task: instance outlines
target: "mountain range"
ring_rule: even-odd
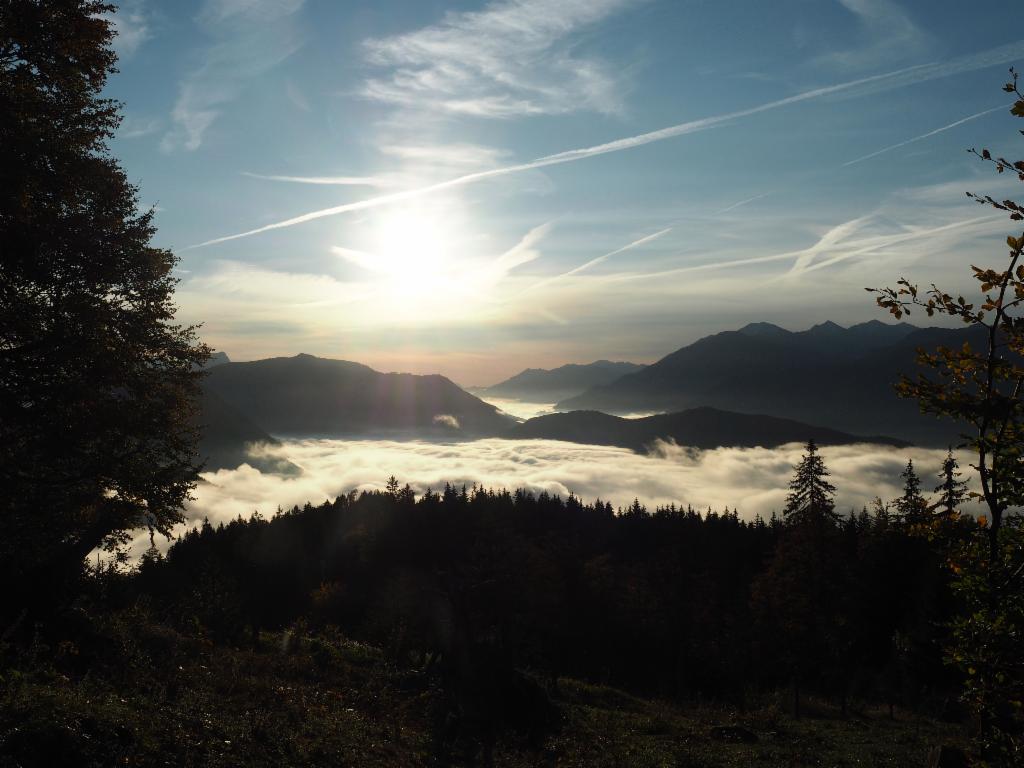
[[[641,370],[557,403],[557,411],[596,410],[612,413],[647,411],[679,411],[697,407],[710,407],[742,413],[763,414],[815,424],[855,434],[884,434],[919,444],[945,446],[957,440],[958,428],[947,421],[921,414],[915,402],[899,398],[892,387],[902,374],[914,376],[919,370],[915,361],[917,348],[933,349],[939,345],[958,347],[966,341],[980,342],[980,336],[972,329],[917,328],[908,324],[889,324],[873,321],[846,328],[827,322],[802,332],[792,332],[764,322],[702,338]]]
[[[206,427],[200,449],[209,469],[235,466],[248,459],[247,446],[288,437],[468,439],[485,437],[542,438],[641,449],[660,438],[695,447],[775,445],[812,438],[825,445],[864,442],[945,446],[956,441],[958,430],[950,423],[920,414],[916,403],[898,398],[893,387],[901,374],[916,374],[915,350],[978,340],[970,329],[923,328],[874,321],[847,328],[828,322],[798,333],[764,322],[698,339],[648,366],[602,361],[547,370],[529,369],[480,393],[486,396],[513,396],[528,399],[590,387],[557,403],[560,412],[520,422],[442,376],[379,372],[359,363],[300,355],[247,362],[232,362],[222,353],[207,366],[199,422]],[[659,415],[629,420],[615,414],[648,411]]]
[[[504,381],[489,387],[473,390],[486,397],[510,398],[539,403],[551,403],[574,396],[594,387],[610,384],[623,376],[641,370],[644,366],[628,362],[616,362],[605,360],[600,360],[587,364],[568,364],[552,369],[529,368]]]

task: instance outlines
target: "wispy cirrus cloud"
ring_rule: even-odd
[[[361,94],[373,100],[424,111],[489,118],[504,118],[543,114],[560,114],[583,109],[609,113],[621,108],[621,89],[615,69],[596,57],[575,55],[571,44],[575,35],[638,1],[634,0],[499,0],[476,12],[449,12],[440,23],[403,34],[364,42],[368,63],[388,71],[365,81]]]
[[[119,59],[129,59],[147,41],[153,37],[152,26],[149,12],[142,0],[121,0],[114,11],[103,12],[102,17],[110,23],[115,35],[113,42],[113,47]]]
[[[298,225],[322,218],[385,205],[492,178],[581,160],[601,155],[625,150],[725,125],[743,118],[830,96],[863,94],[903,87],[964,72],[973,71],[1024,57],[1024,40],[942,62],[915,66],[808,90],[783,98],[727,113],[685,122],[664,128],[596,145],[569,150],[522,163],[470,173],[429,185],[313,211],[250,230],[205,241],[192,247],[202,247],[255,235],[274,230]]]
[[[302,41],[295,19],[305,0],[206,0],[196,20],[198,26],[211,42],[200,54],[200,63],[186,76],[179,89],[179,94],[171,113],[172,128],[163,136],[161,147],[165,152],[180,149],[194,151],[201,146],[206,132],[229,102],[233,101],[252,79],[268,71],[299,49]]]
[[[792,279],[851,259],[870,260],[886,259],[891,265],[911,263],[937,251],[948,251],[959,245],[975,241],[978,236],[996,233],[1003,216],[987,215],[927,226],[893,226],[885,216],[876,213],[843,222],[827,229],[816,241],[806,248],[759,256],[711,261],[651,272],[632,272],[609,275],[601,279],[607,283],[659,280],[689,274],[781,262],[792,262],[789,270],[781,276]]]
[[[840,4],[855,18],[860,28],[861,44],[855,48],[839,51],[834,51],[819,57],[818,63],[832,64],[845,69],[859,69],[905,61],[926,52],[931,38],[916,25],[904,9],[891,0],[839,0]]]
[[[124,117],[117,131],[118,138],[131,139],[140,138],[157,133],[162,128],[162,123],[159,119],[138,117],[129,114]]]

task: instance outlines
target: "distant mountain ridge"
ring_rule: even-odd
[[[317,437],[339,437],[397,433],[430,436],[488,436],[505,432],[514,422],[495,407],[466,392],[443,376],[380,372],[359,363],[301,355],[238,363],[225,363],[210,369],[204,380],[204,389],[217,395],[266,432],[276,436]]]
[[[904,447],[909,443],[885,436],[859,436],[823,427],[813,426],[792,420],[763,415],[735,413],[708,407],[702,407],[679,412],[629,419],[596,411],[577,411],[539,416],[517,426],[509,436],[520,439],[548,439],[587,444],[618,446],[638,451],[648,447],[657,440],[672,440],[681,445],[705,449],[721,447],[771,447],[813,439],[820,445],[845,445],[857,443],[872,443]]]
[[[614,413],[645,411],[679,411],[701,407],[787,418],[855,434],[885,434],[916,443],[944,446],[956,441],[959,430],[952,423],[921,414],[915,402],[898,398],[893,388],[901,374],[916,375],[916,349],[934,349],[937,345],[958,346],[978,335],[970,329],[916,328],[908,324],[894,325],[873,321],[846,328],[827,322],[801,332],[792,332],[763,322],[705,337],[668,355],[646,368],[558,403],[558,411],[599,410]]]
[[[843,355],[854,355],[895,344],[921,328],[907,323],[886,324],[877,319],[845,328],[831,321],[826,321],[803,331],[789,331],[771,323],[751,323],[741,328],[737,332],[745,335],[823,351],[830,351]]]
[[[649,366],[603,361],[548,370],[530,369],[486,390],[486,394],[526,399],[599,376],[606,381],[558,402],[559,413],[519,422],[440,375],[382,373],[362,364],[307,355],[234,363],[221,353],[206,370],[199,421],[207,427],[200,449],[209,469],[257,461],[248,454],[247,445],[288,437],[473,439],[485,437],[544,438],[639,449],[660,437],[696,447],[775,445],[814,438],[823,444],[862,442],[947,446],[957,440],[959,430],[948,422],[920,414],[916,403],[898,398],[892,388],[901,373],[916,373],[916,348],[934,349],[937,345],[957,346],[976,337],[971,329],[924,328],[873,321],[846,328],[827,322],[797,333],[769,323],[752,323],[740,329],[711,335],[677,350]],[[644,419],[623,419],[613,413],[664,412]]]
[[[488,396],[522,399],[534,402],[554,402],[583,392],[593,387],[608,384],[625,375],[636,372],[645,366],[628,362],[617,362],[606,360],[599,360],[588,364],[568,364],[552,369],[529,368],[495,385],[477,390]]]

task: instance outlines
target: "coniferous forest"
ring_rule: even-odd
[[[0,10],[0,506],[0,766],[806,766],[1012,766],[1024,764],[1024,332],[1024,235],[1006,238],[1007,254],[973,255],[963,271],[976,281],[974,298],[893,275],[894,286],[866,289],[894,319],[923,316],[966,330],[956,345],[921,348],[892,392],[961,435],[936,467],[906,461],[900,494],[855,507],[809,434],[780,507],[768,517],[739,509],[643,504],[644,488],[609,501],[527,489],[455,484],[416,490],[390,466],[373,467],[387,485],[212,524],[186,519],[192,494],[222,477],[204,466],[202,442],[215,406],[231,470],[252,453],[235,433],[279,445],[256,421],[272,394],[288,389],[304,407],[274,411],[279,423],[425,429],[445,440],[472,417],[482,436],[513,440],[512,418],[441,377],[380,374],[362,365],[302,359],[304,379],[287,383],[288,367],[271,361],[259,393],[241,367],[220,376],[221,395],[204,387],[211,355],[201,327],[177,321],[178,255],[156,245],[155,217],[110,150],[124,109],[103,90],[116,70],[114,7],[94,0],[1,0]],[[625,436],[598,441],[586,412],[568,439],[639,449],[662,424],[699,425],[706,448],[786,442],[802,422],[705,408],[682,418],[604,418]],[[591,398],[617,399],[654,380],[660,397],[681,397],[659,368],[603,361]],[[1024,181],[1024,163],[981,148],[971,158],[1005,179]],[[570,395],[586,365],[518,377]],[[1011,199],[971,193],[973,200],[1019,227],[1024,208]],[[1024,118],[1024,97],[1013,69],[1004,87],[1012,117]],[[266,475],[301,476],[302,466],[267,459]],[[312,379],[352,376],[325,396]],[[130,547],[142,530],[152,545],[138,557]],[[877,450],[905,450],[901,439],[878,438]],[[836,446],[863,438],[826,428]],[[245,415],[220,396],[232,393],[251,407]],[[726,420],[741,439],[722,441]]]

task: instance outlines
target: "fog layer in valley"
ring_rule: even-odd
[[[206,517],[215,525],[257,511],[271,517],[279,506],[285,508],[310,502],[317,504],[351,490],[382,489],[391,474],[419,491],[443,489],[445,482],[499,488],[521,488],[566,496],[570,491],[589,503],[599,497],[620,508],[629,505],[635,497],[650,507],[673,503],[708,509],[738,508],[741,518],[766,517],[783,508],[793,468],[804,450],[798,443],[774,449],[723,448],[699,452],[659,441],[646,456],[618,448],[549,441],[485,440],[458,443],[316,440],[291,441],[272,448],[260,448],[261,454],[282,458],[301,468],[301,474],[285,475],[266,474],[247,466],[205,474],[185,512],[191,527]],[[902,482],[899,476],[910,457],[928,492],[938,483],[937,475],[945,451],[914,448],[902,449],[873,445],[853,445],[820,449],[837,489],[837,510],[843,514],[869,504],[877,495],[888,501],[900,493]],[[133,548],[137,555],[149,545],[148,535],[140,533]],[[960,458],[965,477],[971,474],[966,454]]]
[[[496,397],[474,393],[485,401],[497,407],[504,412],[517,418],[525,420],[554,412],[554,402],[545,403],[528,401],[516,399]]]
[[[504,412],[519,419],[527,420],[535,417],[556,413],[555,402],[535,402],[524,400],[497,397],[478,394],[484,401],[494,405]],[[624,418],[638,419],[654,415],[661,412],[649,411],[626,412],[618,414]]]

